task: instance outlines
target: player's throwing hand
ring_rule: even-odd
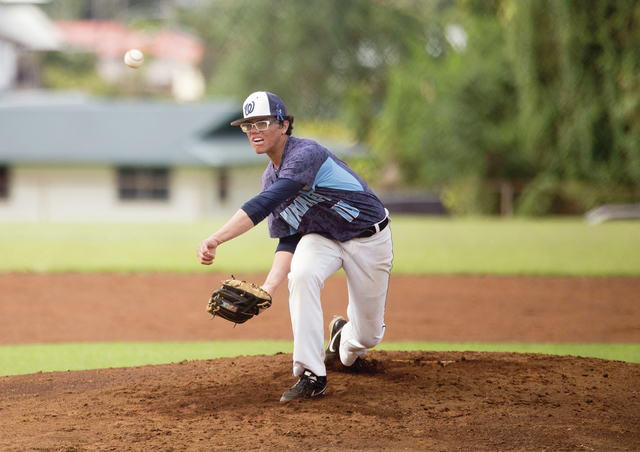
[[[219,244],[217,241],[211,238],[209,238],[202,241],[198,247],[197,252],[198,258],[201,264],[206,265],[211,265],[215,257],[217,247]]]

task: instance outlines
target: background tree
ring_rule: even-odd
[[[520,202],[520,212],[540,215],[559,208],[583,211],[601,202],[612,200],[623,201],[637,192],[640,182],[640,37],[638,30],[640,15],[640,4],[635,1],[606,2],[595,0],[512,0],[509,4],[512,14],[509,26],[511,49],[518,90],[521,153],[536,174]]]
[[[198,30],[210,46],[206,70],[210,75],[209,94],[246,98],[247,93],[259,89],[277,92],[286,100],[290,110],[306,117],[335,118],[341,115],[359,119],[351,124],[360,139],[366,138],[371,121],[384,100],[388,68],[410,57],[408,43],[421,34],[422,24],[413,15],[390,2],[326,0],[322,2],[313,2],[282,0],[237,0],[210,2],[205,11],[186,12],[185,21]]]
[[[390,70],[389,86],[383,110],[378,119],[378,137],[373,143],[376,154],[399,169],[387,168],[386,174],[401,174],[403,179],[414,185],[441,188],[443,201],[451,211],[462,213],[483,213],[495,211],[497,200],[495,193],[487,191],[487,183],[521,177],[528,172],[518,153],[516,127],[516,98],[514,77],[505,47],[505,31],[500,19],[500,3],[492,1],[467,1],[449,4],[437,11],[437,20],[428,25],[428,39],[425,47],[415,44],[413,58]]]

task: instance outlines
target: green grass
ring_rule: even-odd
[[[268,355],[280,352],[291,353],[293,349],[292,342],[267,340],[263,341],[230,341],[179,343],[157,343],[147,342],[125,343],[85,343],[7,346],[0,347],[0,376],[17,375],[44,372],[125,367],[171,363],[186,360],[200,360],[247,355]],[[437,351],[480,351],[534,353],[588,357],[640,363],[640,344],[507,344],[461,343],[383,342],[375,349],[399,351],[424,350]]]
[[[532,220],[504,220],[493,218],[458,219],[404,216],[393,216],[392,227],[394,242],[394,274],[467,274],[605,276],[640,276],[640,221],[621,221],[589,226],[580,218]],[[58,223],[4,224],[0,226],[0,272],[171,272],[182,273],[214,272],[250,274],[268,272],[277,241],[269,239],[265,221],[245,235],[220,246],[216,262],[210,268],[197,263],[195,251],[199,243],[223,224],[210,222],[191,224],[66,224]]]
[[[260,225],[240,238],[219,249],[218,259],[214,267],[206,267],[199,264],[196,257],[196,249],[200,242],[223,224],[221,223],[176,224],[96,224],[32,223],[28,224],[3,224],[0,228],[0,272],[45,272],[49,273],[66,272],[163,272],[192,273],[210,271],[262,272],[270,267],[276,243],[268,239],[266,225]],[[256,256],[251,259],[243,259],[239,256]]]
[[[578,276],[610,276],[615,275],[636,276],[640,273],[640,221],[607,223],[596,226],[588,226],[581,218],[534,220],[467,219],[449,220],[445,219],[419,220],[412,218],[400,217],[393,222],[393,234],[396,251],[394,269],[397,273],[426,274],[561,275]]]
[[[274,354],[280,352],[291,353],[294,345],[288,341],[227,341],[183,343],[179,342],[137,342],[49,344],[0,346],[0,376],[44,372],[137,366],[153,364],[160,364],[190,360],[213,359],[246,355]]]

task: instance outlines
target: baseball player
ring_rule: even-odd
[[[289,306],[294,341],[293,374],[299,381],[282,395],[281,402],[323,395],[327,385],[326,364],[339,359],[344,366],[350,366],[382,340],[385,331],[384,314],[393,254],[388,212],[369,186],[355,172],[328,150],[315,141],[292,136],[294,117],[287,114],[284,102],[274,94],[261,91],[250,95],[243,104],[244,117],[231,123],[242,128],[256,153],[267,155],[269,163],[262,177],[262,192],[244,204],[226,224],[199,245],[197,252],[199,260],[204,266],[212,263],[219,245],[248,231],[267,217],[270,236],[278,240],[272,267],[262,288],[272,296],[283,281],[288,278]],[[347,310],[348,320],[336,315],[330,324],[328,345],[324,350],[324,331],[321,294],[325,279],[342,268],[346,274],[349,300]]]

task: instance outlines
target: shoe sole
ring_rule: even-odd
[[[331,346],[336,344],[332,344],[336,338],[337,334],[333,334],[334,327],[338,321],[343,320],[346,325],[346,320],[341,316],[334,316],[328,327],[330,332],[330,336],[328,344],[325,350],[325,364],[336,359],[338,355],[338,351],[339,345],[335,351],[331,351]]]

